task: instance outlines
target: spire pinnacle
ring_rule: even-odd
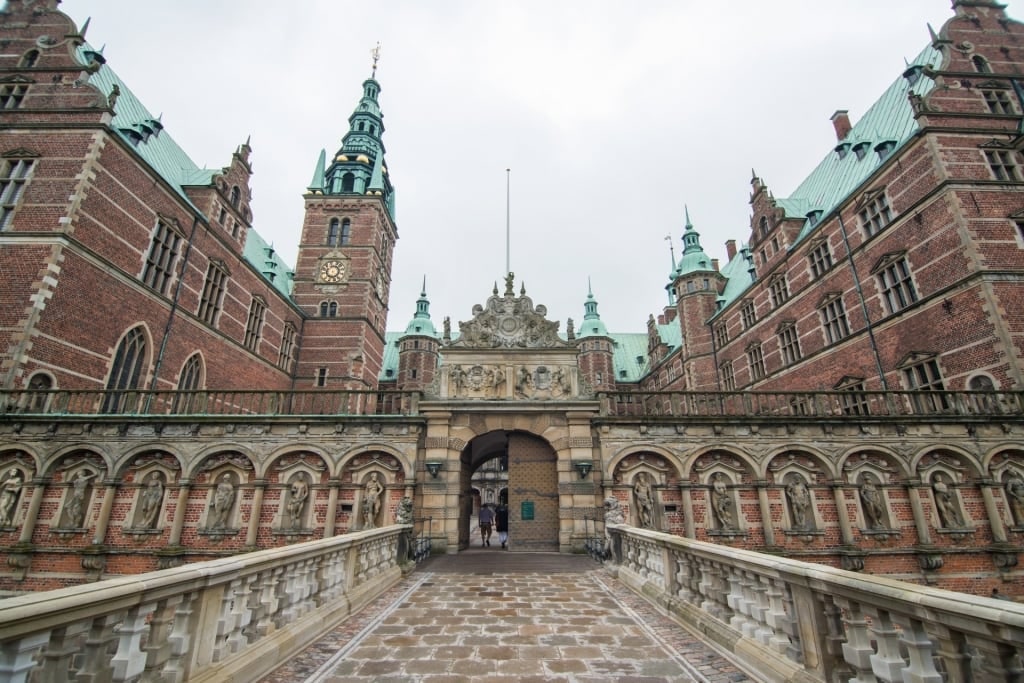
[[[373,59],[371,75],[372,80],[376,78],[376,74],[378,63],[380,58],[381,44],[379,40],[375,47],[371,50],[371,54]]]
[[[588,298],[593,298],[593,295],[591,282],[591,278],[592,277],[588,276]]]
[[[674,272],[676,269],[676,264],[674,254],[674,247],[671,234],[664,236],[664,238],[669,244],[671,258],[672,268],[670,272]]]
[[[688,230],[694,228],[691,221],[688,210],[688,206],[684,204],[685,220],[685,226]]]
[[[426,295],[426,277],[424,273],[421,292],[421,296],[425,297]]]

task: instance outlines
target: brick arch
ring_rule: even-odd
[[[102,462],[102,468],[105,473],[113,471],[113,465],[112,458],[105,453],[87,444],[73,444],[60,449],[46,457],[43,465],[39,471],[42,476],[52,477],[62,462],[73,456],[83,456],[87,458],[95,458]]]
[[[988,451],[981,456],[982,471],[987,474],[991,473],[993,461],[1009,453],[1015,454],[1019,457],[1024,457],[1024,443],[1006,442],[988,450]]]
[[[922,448],[916,452],[910,460],[910,472],[918,472],[923,461],[932,456],[953,458],[963,464],[973,478],[984,477],[982,465],[976,456],[965,449],[954,446],[944,445],[930,445]]]
[[[762,462],[762,467],[757,471],[758,476],[767,479],[773,467],[778,468],[780,458],[788,458],[792,455],[812,461],[816,467],[820,467],[829,478],[834,479],[840,476],[840,472],[837,468],[834,460],[817,449],[803,444],[788,444],[770,450],[766,453]]]
[[[162,443],[151,443],[134,447],[115,459],[116,464],[112,468],[113,476],[119,480],[124,480],[127,470],[131,467],[142,457],[152,454],[160,454],[166,462],[162,463],[162,468],[173,471],[177,471],[178,476],[182,476],[186,468],[186,459],[179,453],[173,451]],[[173,460],[173,465],[169,460]]]
[[[31,464],[32,468],[32,474],[35,475],[43,471],[43,458],[31,448],[21,445],[11,445],[7,446],[0,446],[0,466],[1,469],[5,464],[14,460],[19,459]]]
[[[614,481],[616,471],[624,461],[635,454],[648,453],[656,454],[665,460],[669,466],[675,470],[676,477],[681,480],[685,475],[684,461],[679,454],[666,447],[653,444],[632,444],[621,449],[610,457],[605,464],[604,478],[610,481]]]
[[[205,464],[212,458],[225,454],[232,453],[242,457],[248,461],[249,466],[255,471],[259,462],[252,450],[236,443],[229,444],[214,444],[202,450],[189,459],[187,471],[183,472],[183,476],[193,478],[203,471]]]
[[[335,468],[331,475],[340,478],[349,466],[352,460],[368,453],[379,452],[393,457],[399,466],[401,474],[395,480],[410,481],[414,478],[414,465],[408,455],[388,444],[381,442],[360,443],[336,457]],[[315,453],[318,449],[302,447]]]

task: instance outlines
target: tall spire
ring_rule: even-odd
[[[582,338],[592,336],[601,336],[605,337],[609,336],[607,329],[598,312],[598,303],[593,294],[590,278],[588,275],[588,294],[584,306],[585,314],[576,338]]]
[[[426,291],[426,277],[424,274],[423,281],[420,295],[416,303],[416,309],[413,318],[407,326],[405,331],[405,335],[416,334],[438,337],[437,333],[430,316],[429,309],[430,303]]]
[[[362,95],[348,121],[348,130],[342,140],[342,145],[326,169],[323,185],[324,195],[373,195],[382,197],[390,214],[394,215],[393,189],[385,159],[385,149],[382,138],[384,132],[383,117],[378,100],[381,87],[376,79],[376,75],[380,54],[380,43],[371,52],[373,59],[370,78],[364,80]]]

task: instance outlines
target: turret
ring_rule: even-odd
[[[440,336],[431,320],[429,312],[429,301],[426,294],[426,280],[424,276],[421,293],[416,303],[416,311],[399,340],[399,361],[397,387],[402,390],[423,391],[431,385],[434,379],[438,365],[440,342]]]
[[[614,352],[614,342],[598,312],[598,303],[593,294],[591,284],[588,277],[588,294],[584,306],[584,317],[576,336],[577,347],[580,351],[579,360],[579,368],[581,375],[594,391],[614,389],[615,381],[613,360]]]

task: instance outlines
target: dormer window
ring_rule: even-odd
[[[809,222],[810,226],[816,226],[819,222],[823,214],[823,211],[819,209],[813,210],[807,213],[806,217]]]
[[[857,157],[858,160],[862,160],[865,156],[872,143],[865,141],[856,144],[852,148]]]
[[[914,86],[919,80],[923,71],[923,66],[919,65],[912,65],[902,75],[907,81],[908,87]]]
[[[842,160],[848,155],[851,148],[851,144],[845,142],[841,143],[835,147],[835,151],[839,159]]]
[[[973,65],[976,71],[980,73],[992,73],[992,70],[987,60],[982,55],[974,55],[971,59]]]
[[[889,140],[879,143],[875,148],[875,150],[878,155],[880,161],[887,158],[895,148],[896,144],[895,141]]]

